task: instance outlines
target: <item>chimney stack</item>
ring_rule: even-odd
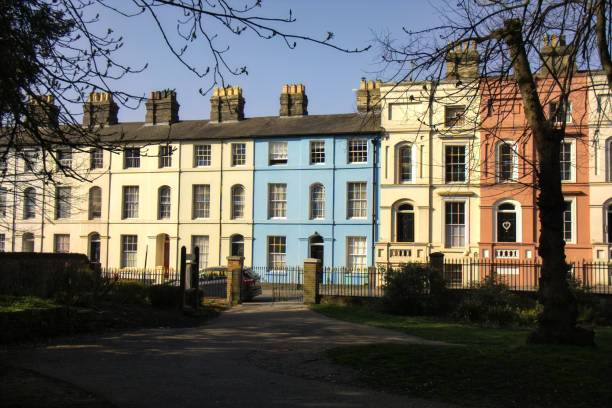
[[[480,60],[476,42],[474,41],[468,41],[468,42],[457,44],[446,56],[446,79],[453,79],[476,78],[479,76],[479,64]]]
[[[308,99],[305,90],[305,86],[302,84],[287,84],[282,87],[282,92],[280,96],[280,117],[303,116],[308,115],[307,107],[308,105]]]
[[[59,108],[54,103],[54,95],[36,95],[38,96],[31,97],[29,101],[30,116],[30,120],[34,122],[35,125],[49,127],[54,127],[58,126]]]
[[[357,110],[361,113],[366,113],[373,112],[377,113],[381,111],[381,106],[380,101],[381,97],[380,92],[381,81],[377,80],[367,80],[362,77],[359,88],[357,91]]]
[[[112,94],[105,92],[91,92],[87,102],[83,104],[83,126],[94,126],[99,125],[103,126],[108,125],[114,125],[118,123],[117,115],[118,111],[118,106],[113,99]]]
[[[146,124],[156,125],[157,124],[171,124],[179,121],[178,115],[179,105],[176,98],[176,91],[167,89],[160,91],[152,91],[149,98],[146,103],[146,116],[145,120]]]
[[[566,74],[570,63],[570,56],[572,51],[571,46],[566,45],[565,36],[553,34],[554,35],[545,35],[543,39],[543,45],[540,52],[542,64],[538,72],[539,75],[554,75],[554,76]],[[574,72],[576,70],[575,62],[571,68]]]
[[[244,107],[245,101],[242,95],[242,89],[237,86],[228,86],[226,87],[219,87],[215,88],[213,95],[210,99],[211,105],[210,121],[213,122],[239,121],[244,119]]]

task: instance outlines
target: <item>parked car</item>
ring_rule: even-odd
[[[201,270],[199,279],[200,287],[204,292],[204,296],[221,297],[225,297],[225,287],[227,280],[227,267],[223,266],[205,268]],[[260,276],[250,268],[245,268],[242,272],[242,300],[249,301],[262,293],[261,280]]]

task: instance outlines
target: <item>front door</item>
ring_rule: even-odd
[[[163,263],[164,271],[168,271],[169,269],[169,259],[170,245],[170,241],[168,236],[165,237],[164,246],[164,254]]]

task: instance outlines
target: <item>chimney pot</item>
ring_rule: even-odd
[[[118,106],[114,101],[111,94],[107,92],[90,92],[87,102],[83,104],[83,126],[108,125],[113,125],[118,123],[117,115],[118,111]]]
[[[218,87],[214,89],[213,94],[210,99],[211,105],[211,109],[210,118],[211,122],[239,121],[244,119],[244,107],[245,101],[242,95],[242,89],[238,86],[229,86],[225,87]]]
[[[280,111],[279,113],[281,117],[302,116],[308,115],[307,106],[308,108],[308,99],[305,90],[305,86],[302,84],[285,84],[282,88],[282,92],[280,96]]]
[[[160,124],[170,124],[178,122],[179,120],[178,112],[180,107],[176,97],[176,91],[167,89],[162,91],[152,91],[150,94],[150,98],[145,102],[146,112],[145,123],[153,125]]]
[[[381,108],[380,103],[380,92],[381,80],[367,80],[363,77],[360,82],[359,88],[357,91],[357,109],[359,113],[376,112],[380,112]]]
[[[37,126],[54,127],[58,125],[59,109],[55,104],[53,95],[47,94],[49,95],[37,95],[33,97],[30,97],[29,102],[30,116],[29,120],[34,121]]]
[[[452,48],[447,54],[446,59],[446,79],[477,78],[479,75],[479,63],[480,61],[476,41],[467,41],[454,45]],[[471,47],[470,44],[474,44]]]

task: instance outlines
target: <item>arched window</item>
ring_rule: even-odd
[[[171,212],[171,192],[170,187],[166,186],[159,187],[158,196],[158,219],[165,219],[170,218]]]
[[[412,166],[412,145],[404,145],[399,148],[397,157],[398,161],[398,179],[399,183],[404,183],[413,181]]]
[[[310,186],[310,219],[325,219],[325,188],[321,183],[317,183]]]
[[[34,235],[31,233],[27,232],[22,235],[22,252],[34,252]]]
[[[235,234],[237,235],[232,235],[230,239],[230,255],[233,256],[244,256],[244,237],[239,234]]]
[[[90,261],[98,263],[100,262],[100,234],[94,232],[89,235],[89,248],[88,253]]]
[[[101,218],[101,187],[92,187],[89,191],[89,196],[88,217],[90,220],[97,219]]]
[[[414,209],[412,205],[406,203],[398,206],[396,210],[396,242],[415,242],[415,224]]]
[[[606,212],[606,232],[607,242],[608,244],[612,244],[612,202],[611,202],[607,205]]]
[[[519,218],[517,215],[517,206],[514,204],[509,202],[505,202],[497,205],[496,218],[496,229],[497,233],[496,242],[519,242],[519,237],[520,225],[518,224]]]
[[[34,187],[30,187],[25,189],[24,193],[23,212],[23,219],[31,219],[35,217],[36,205],[36,193]]]
[[[244,217],[245,197],[245,188],[241,185],[234,185],[231,189],[231,219],[239,219]]]
[[[512,181],[516,180],[518,175],[517,172],[518,163],[515,145],[512,142],[502,141],[497,144],[496,155],[496,172],[497,180],[501,182],[508,181]]]

